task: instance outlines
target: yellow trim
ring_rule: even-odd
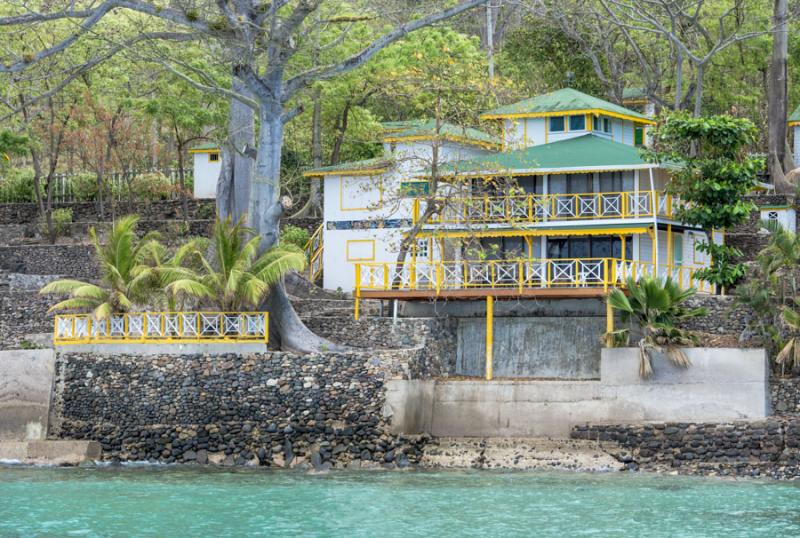
[[[303,173],[303,177],[317,177],[341,175],[346,176],[354,176],[377,175],[387,172],[388,168],[374,168],[376,169],[353,170],[348,170],[326,171],[321,172],[315,171],[308,171]]]
[[[593,126],[594,128],[593,121],[593,115],[589,114],[587,114],[587,129],[589,132],[593,132]]]
[[[374,261],[375,257],[375,240],[371,239],[367,240],[360,239],[358,240],[346,240],[346,261],[351,262]],[[369,243],[372,249],[372,253],[370,257],[351,257],[350,252],[350,245],[353,243]]]
[[[639,123],[647,125],[655,125],[656,121],[600,109],[575,109],[573,110],[557,111],[530,113],[502,114],[485,114],[480,116],[481,120],[494,119],[517,118],[527,118],[546,117],[585,114],[591,114],[604,115],[620,119],[633,121],[635,123]]]
[[[423,141],[432,141],[438,138],[446,141],[462,143],[480,146],[489,149],[500,149],[503,147],[495,143],[487,142],[458,136],[448,135],[440,135],[439,137],[435,137],[432,135],[418,135],[420,136],[398,137],[384,137],[383,142]]]
[[[544,120],[545,138],[545,144],[549,143],[548,142],[549,134],[549,121]]]
[[[488,237],[539,237],[543,236],[554,237],[605,235],[636,235],[651,232],[652,227],[610,228],[592,228],[584,229],[565,226],[563,230],[558,228],[515,230],[487,229],[481,230],[448,230],[444,229],[420,231],[416,237],[434,237],[457,238]]]
[[[383,176],[378,176],[378,181],[379,199],[377,205],[374,207],[369,207],[347,208],[344,207],[344,182],[345,178],[353,176],[341,176],[339,180],[340,190],[339,188],[340,194],[339,198],[340,204],[339,211],[369,211],[378,209],[383,206],[384,201]],[[370,176],[371,179],[374,176]]]
[[[486,349],[485,372],[485,379],[491,381],[493,377],[493,334],[494,312],[494,298],[491,296],[487,296],[486,301],[486,324],[485,345]]]
[[[667,224],[667,263],[671,265],[674,263],[673,255],[674,255],[672,242],[673,240],[672,228],[672,224]]]
[[[188,151],[189,154],[193,154],[212,153],[220,153],[222,149],[218,148],[213,148],[215,149],[192,149]]]
[[[216,151],[218,152],[209,152],[208,155],[208,162],[220,162],[220,152]],[[216,159],[212,159],[212,156],[216,156]]]
[[[800,121],[790,121],[789,123],[788,121],[788,126],[800,126]]]

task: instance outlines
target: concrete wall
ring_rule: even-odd
[[[580,379],[598,378],[600,374],[600,336],[605,330],[605,319],[600,317],[555,317],[517,318],[495,318],[494,327],[493,363],[494,375],[499,378],[521,377]],[[471,318],[459,319],[456,375],[483,376],[485,369],[485,320]]]
[[[677,369],[663,357],[653,358],[654,376],[647,381],[638,377],[637,349],[603,349],[601,361],[601,379],[597,381],[555,381],[533,380],[464,381],[438,380],[426,383],[394,381],[387,400],[388,414],[392,416],[392,431],[396,433],[418,433],[422,431],[438,436],[461,436],[566,437],[574,426],[590,423],[639,423],[649,421],[725,421],[743,419],[761,419],[769,415],[768,365],[765,350],[692,348],[685,350],[693,365],[687,369]]]
[[[55,356],[53,350],[13,350],[0,352],[0,441],[19,441],[44,439],[47,433],[50,402],[54,376]]]

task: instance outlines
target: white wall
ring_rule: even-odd
[[[193,176],[194,185],[193,194],[195,198],[202,199],[212,199],[216,197],[216,188],[221,169],[221,158],[214,163],[209,160],[209,153],[193,153],[193,167],[194,171]]]
[[[590,133],[622,143],[631,145],[635,144],[633,121],[611,118],[611,133],[607,133],[597,130],[597,116],[592,116],[593,130],[586,129],[578,131],[552,132],[548,128],[546,133],[546,123],[550,119],[541,117],[537,118],[504,119],[503,123],[506,151],[510,151],[577,137]],[[568,116],[565,120],[568,126]],[[586,122],[586,128],[590,127]]]

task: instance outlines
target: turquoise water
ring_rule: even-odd
[[[327,536],[357,537],[524,536],[549,537],[589,536],[612,537],[687,537],[704,536],[747,537],[800,536],[800,486],[788,483],[614,473],[610,474],[463,472],[373,472],[308,475],[299,472],[233,471],[190,468],[109,468],[85,469],[0,467],[0,536]]]

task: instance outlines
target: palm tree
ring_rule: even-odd
[[[135,305],[146,304],[157,288],[158,276],[155,270],[154,254],[160,247],[157,234],[152,232],[139,239],[135,233],[139,217],[135,215],[128,215],[115,222],[105,245],[100,244],[95,228],[90,229],[89,234],[94,247],[100,271],[100,284],[94,284],[72,279],[57,280],[46,285],[40,290],[40,294],[69,294],[68,298],[52,306],[49,311],[64,310],[92,310],[96,319],[107,319],[111,314],[129,311]]]
[[[239,311],[246,308],[257,308],[265,298],[271,286],[277,283],[289,271],[302,271],[306,263],[305,253],[296,246],[284,244],[276,245],[258,257],[260,239],[253,230],[244,226],[242,219],[234,223],[229,219],[215,221],[211,241],[212,257],[208,260],[206,252],[196,248],[193,253],[199,261],[200,271],[185,266],[165,270],[162,277],[170,282],[166,287],[167,292],[174,296],[184,295],[225,311]]]
[[[679,346],[696,343],[696,337],[687,331],[677,328],[680,323],[690,318],[708,314],[705,308],[688,309],[682,304],[696,293],[694,287],[683,291],[669,276],[664,280],[651,277],[643,277],[637,281],[632,278],[626,280],[627,295],[619,289],[613,290],[607,299],[612,308],[620,311],[623,322],[639,325],[643,335],[638,343],[640,360],[639,373],[642,378],[648,378],[653,374],[651,360],[653,351],[662,352],[676,365],[684,368],[691,365],[689,359]],[[607,339],[617,345],[627,345],[630,337],[630,328],[607,334]]]

